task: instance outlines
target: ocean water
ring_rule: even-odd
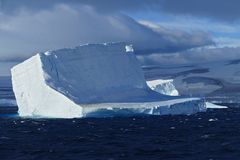
[[[200,113],[188,116],[148,116],[126,117],[98,118],[68,119],[29,119],[17,117],[17,107],[11,100],[8,104],[0,104],[0,160],[51,160],[55,159],[60,160],[119,160],[123,159],[136,160],[153,160],[157,159],[178,160],[234,160],[240,159],[240,108],[233,107],[231,104],[229,109],[209,110],[205,113]],[[13,99],[14,97],[10,88],[0,88],[0,99]]]

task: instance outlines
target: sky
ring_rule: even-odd
[[[73,0],[0,0],[0,76],[6,76],[10,75],[10,68],[14,65],[26,59],[39,52],[56,49],[75,46],[87,43],[122,42],[133,44],[135,52],[142,65],[170,65],[191,64],[238,59],[240,56],[240,12],[239,8],[240,4],[240,0],[152,0]]]

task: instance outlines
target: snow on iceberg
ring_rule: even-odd
[[[172,79],[166,80],[159,79],[155,80],[147,81],[148,86],[153,90],[162,94],[172,96],[178,96],[179,94],[173,83],[173,80]]]
[[[205,111],[206,107],[204,101],[198,98],[173,97],[160,94],[150,89],[147,85],[141,68],[134,54],[131,46],[126,46],[125,43],[106,43],[102,44],[89,44],[70,49],[64,49],[39,53],[11,69],[13,89],[19,109],[19,116],[40,117],[72,118],[76,117],[99,116],[105,111],[117,112],[122,111],[127,111],[128,113],[153,114],[159,115],[170,114],[190,114],[198,112]]]

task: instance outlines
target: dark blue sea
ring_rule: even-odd
[[[125,117],[103,118],[64,119],[26,119],[18,117],[17,112],[17,106],[11,103],[0,105],[0,160],[96,160],[184,160],[236,160],[240,159],[240,108],[235,107],[233,103],[230,108],[217,110],[218,109],[209,110],[205,113],[200,113],[188,116],[147,116]],[[13,99],[14,97],[10,88],[0,88],[0,99]]]

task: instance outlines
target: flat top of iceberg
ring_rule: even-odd
[[[128,46],[124,43],[105,43],[103,44],[90,44],[79,46],[75,48],[67,48],[53,51],[49,51],[39,54],[41,60],[44,73],[44,77],[47,85],[63,94],[78,104],[110,103],[112,102],[116,103],[157,101],[168,98],[167,97],[153,91],[147,86],[142,70],[134,54],[132,47]]]

